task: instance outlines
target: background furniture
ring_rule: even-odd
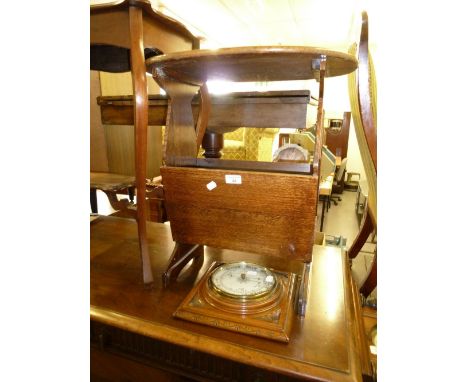
[[[93,213],[98,213],[98,208],[97,204],[96,191],[99,190],[103,191],[107,196],[112,207],[116,210],[121,212],[120,216],[136,217],[136,208],[129,209],[129,207],[134,207],[132,197],[134,195],[135,181],[134,177],[108,173],[90,172],[90,185],[91,207]],[[117,193],[129,193],[130,202],[128,199],[118,200]]]
[[[351,112],[344,112],[342,120],[332,119],[329,120],[329,127],[325,129],[326,136],[325,141],[326,146],[332,151],[334,155],[344,158],[348,157],[347,156],[348,144],[349,136],[349,132],[351,116]]]
[[[347,158],[344,158],[341,162],[341,163],[334,177],[333,182],[332,194],[331,199],[334,203],[336,206],[338,203],[338,201],[341,201],[341,197],[335,194],[342,194],[344,190],[345,182],[346,170],[347,162]]]
[[[112,72],[123,72],[131,70],[134,96],[138,101],[134,104],[135,166],[135,171],[137,194],[137,199],[143,202],[146,198],[147,129],[148,123],[148,101],[146,75],[144,59],[163,53],[177,50],[199,48],[199,41],[183,26],[179,23],[154,11],[149,0],[124,0],[108,4],[91,5],[90,30],[91,56],[91,69]],[[146,221],[147,217],[146,208],[146,203],[138,203],[137,217],[144,282],[150,284],[153,280],[147,246]]]
[[[372,374],[356,286],[351,277],[345,253],[339,248],[314,246],[314,260],[308,308],[304,318],[294,317],[290,343],[286,344],[175,319],[172,314],[213,260],[232,261],[242,258],[269,267],[298,273],[303,265],[298,261],[285,262],[279,258],[208,247],[203,248],[204,253],[182,273],[173,288],[163,288],[162,280],[156,277],[153,290],[143,289],[141,284],[140,267],[137,257],[139,246],[135,220],[101,216],[91,224],[90,300],[91,338],[91,379],[146,381],[151,377],[159,381],[181,381],[189,378],[206,381],[293,381],[297,380],[320,381],[369,381]],[[148,230],[151,263],[153,272],[158,275],[164,271],[174,245],[169,227],[163,224],[149,222]]]
[[[311,111],[308,106],[310,95],[309,91],[290,91],[252,92],[237,92],[224,95],[210,95],[211,108],[208,129],[220,130],[218,134],[225,137],[226,142],[223,146],[224,159],[231,159],[271,161],[272,145],[276,134],[280,127],[303,129],[307,124]],[[129,159],[133,149],[127,144],[123,146],[122,138],[133,141],[131,133],[127,128],[133,124],[133,96],[99,96],[96,101],[100,108],[101,121],[106,131],[106,136],[112,139],[115,147],[108,155],[115,158],[110,166],[120,169],[125,174],[132,175],[132,166],[133,162]],[[162,155],[161,151],[164,138],[167,113],[168,99],[167,95],[149,95],[149,107],[148,114],[149,134],[148,151],[150,159],[147,168],[147,177],[151,178],[159,175],[159,168],[162,162]],[[192,111],[194,120],[198,119],[200,98],[196,94],[192,101]],[[162,138],[158,136],[158,131],[150,129],[157,126],[162,126]],[[116,127],[126,128],[115,133]],[[199,156],[202,156],[204,150],[200,150]]]
[[[301,132],[284,134],[280,134],[279,139],[279,147],[286,143],[296,144],[306,149],[309,153],[312,160],[314,155],[315,149],[315,144],[316,140],[315,133],[308,131],[304,131],[306,132]],[[322,146],[320,173],[320,180],[322,181],[326,179],[330,174],[335,173],[336,167],[341,164],[341,157],[335,156],[326,146]]]
[[[332,192],[333,182],[333,177],[330,175],[324,180],[320,182],[319,189],[319,195],[320,201],[321,199],[323,203],[322,207],[320,225],[320,231],[323,231],[323,227],[325,214],[328,210],[329,209]]]
[[[359,181],[358,188],[356,196],[355,209],[356,215],[358,219],[359,224],[361,225],[362,220],[363,216],[366,212],[367,215],[367,207],[368,189],[368,185],[367,181],[363,180]]]
[[[239,160],[260,161],[272,161],[272,149],[275,136],[279,131],[279,128],[241,128],[232,132],[224,134],[224,143],[222,151],[222,158],[225,159]]]

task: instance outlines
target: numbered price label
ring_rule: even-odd
[[[241,175],[225,175],[225,178],[226,184],[242,184],[242,179]]]

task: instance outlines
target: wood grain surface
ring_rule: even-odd
[[[161,171],[165,192],[166,206],[172,229],[173,239],[178,242],[209,245],[216,247],[240,250],[307,261],[311,260],[317,195],[317,176],[304,175],[193,168],[162,167]],[[242,184],[226,184],[227,175],[238,175],[241,179]],[[206,186],[213,181],[217,186],[210,191]]]

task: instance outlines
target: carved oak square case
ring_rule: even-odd
[[[175,317],[201,324],[283,342],[288,342],[294,314],[294,296],[297,275],[266,268],[259,265],[245,262],[225,263],[213,262],[203,277],[193,288],[174,313]]]

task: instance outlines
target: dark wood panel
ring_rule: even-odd
[[[175,345],[92,321],[91,326],[91,380],[96,382],[119,381],[145,382],[150,381],[179,382],[202,381],[256,382],[261,381],[290,382],[297,381],[297,379],[265,370],[211,355],[206,352],[195,351],[189,348]]]
[[[121,381],[144,382],[149,381],[172,382],[181,382],[186,380],[170,372],[165,371],[160,368],[151,367],[141,362],[131,359],[127,355],[126,357],[106,351],[101,351],[91,346],[90,361],[90,381],[95,382],[108,382]]]
[[[315,217],[316,217],[317,177],[309,175],[284,174],[230,170],[214,170],[210,169],[163,167],[161,171],[165,191],[166,205],[174,240],[180,242],[206,245],[298,259],[310,260],[311,256]],[[241,184],[227,184],[225,178],[228,174],[241,176]],[[214,181],[217,187],[210,191],[206,186]]]
[[[237,170],[246,170],[255,171],[274,172],[278,173],[280,172],[291,173],[312,174],[312,169],[310,163],[304,163],[288,161],[282,162],[266,162],[258,161],[236,160],[232,160],[212,158],[196,158],[196,167],[207,168]]]
[[[262,93],[242,92],[219,96],[210,95],[211,107],[208,123],[208,127],[228,128],[239,127],[274,128],[288,128],[303,129],[307,127],[306,122],[310,95],[309,91],[276,91]],[[129,96],[97,97],[97,103],[101,106],[102,123],[114,125],[133,125],[133,98]],[[167,96],[155,95],[149,95],[149,112],[148,117],[149,125],[161,126],[166,124],[166,119],[168,100]],[[199,108],[199,97],[195,96],[192,102],[192,112],[194,120],[198,118]]]

